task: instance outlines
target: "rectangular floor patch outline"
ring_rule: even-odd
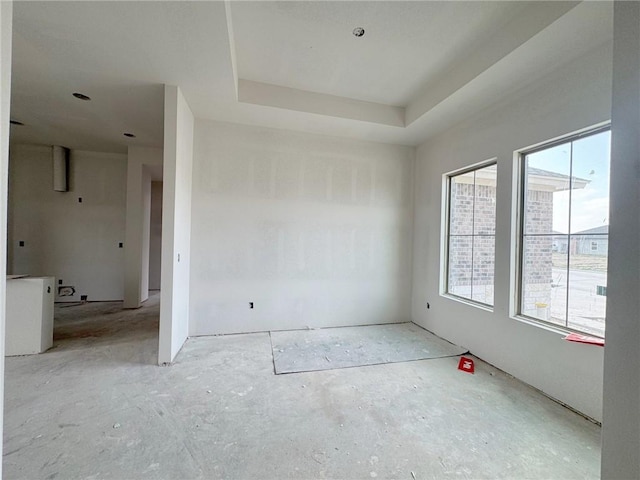
[[[276,374],[294,373],[419,360],[457,356],[467,353],[467,350],[446,341],[412,323],[330,328],[309,330],[281,331],[271,332],[271,338],[275,370]]]

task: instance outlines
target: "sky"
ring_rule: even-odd
[[[609,178],[610,156],[610,131],[606,131],[542,151],[527,156],[528,166],[542,169],[570,176],[571,158],[573,163],[571,172],[572,176],[588,180],[588,184],[582,189],[574,188],[571,192],[571,210],[569,203],[570,194],[569,190],[554,193],[553,231],[564,233],[574,233],[609,224]],[[569,229],[569,217],[571,225]]]

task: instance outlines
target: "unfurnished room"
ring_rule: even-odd
[[[0,290],[2,477],[9,479],[211,479],[494,479],[640,479],[640,277],[640,1],[15,1],[2,0],[0,8],[0,247],[4,250]]]

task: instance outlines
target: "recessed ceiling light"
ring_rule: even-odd
[[[124,133],[123,135],[130,138],[135,138],[136,136],[136,135],[126,132],[128,133]]]
[[[75,92],[77,93],[73,93],[73,96],[78,99],[86,101],[90,101],[91,99],[90,97],[81,93]]]
[[[10,120],[10,124],[19,126],[23,126],[25,124],[21,122],[16,120]]]
[[[361,37],[363,36],[365,32],[364,28],[360,27],[356,27],[353,31],[353,35],[357,37]]]

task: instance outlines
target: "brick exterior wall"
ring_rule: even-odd
[[[475,185],[468,183],[459,183],[451,181],[449,257],[449,273],[448,292],[454,294],[488,304],[493,304],[495,261],[495,204],[496,188],[490,185]],[[524,252],[523,291],[523,313],[545,319],[549,311],[541,305],[549,305],[551,299],[553,226],[553,192],[531,190],[527,191],[527,204],[525,234],[545,234],[549,236],[525,236]]]
[[[525,234],[546,234],[551,235],[553,232],[553,192],[532,190],[527,190],[526,206],[527,208],[525,218]]]
[[[465,183],[458,183],[454,181],[451,184],[451,197],[449,259],[449,292],[457,295],[484,303],[493,304],[495,244],[495,187],[483,185],[476,185]]]
[[[552,255],[553,243],[553,193],[548,191],[528,190],[526,199],[525,232],[523,257],[523,284],[522,313],[547,320],[551,298],[551,290],[553,259]],[[545,236],[526,236],[533,234],[545,234]]]
[[[450,195],[451,195],[450,208],[450,235],[469,235],[473,233],[473,215],[474,193],[474,184],[458,183],[452,180]]]

